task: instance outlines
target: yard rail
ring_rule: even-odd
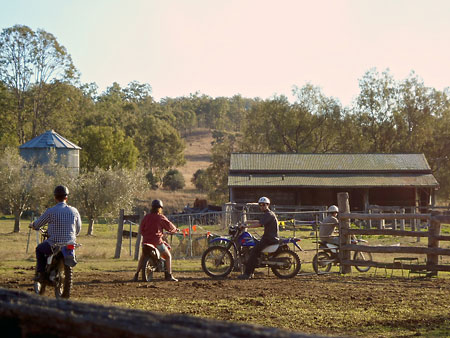
[[[450,271],[450,265],[439,264],[439,256],[450,256],[450,249],[443,248],[439,247],[440,241],[450,241],[450,236],[446,235],[441,235],[441,222],[450,223],[450,216],[437,211],[427,214],[401,214],[397,213],[387,214],[363,214],[350,212],[349,197],[347,192],[338,193],[338,206],[340,211],[339,218],[340,250],[339,254],[342,267],[340,272],[345,273],[351,273],[351,266],[367,266],[394,269],[402,269],[406,266],[396,262],[390,263],[370,261],[371,262],[350,260],[350,251],[356,251],[375,253],[426,254],[426,263],[422,264],[409,264],[405,265],[412,271],[425,271],[436,276],[438,271]],[[428,237],[428,247],[413,246],[409,247],[393,246],[382,246],[354,245],[350,244],[350,239],[352,235],[380,235],[397,236]],[[350,220],[354,219],[365,220],[396,220],[400,219],[409,220],[426,220],[428,223],[428,231],[410,231],[391,229],[354,229],[350,228]]]

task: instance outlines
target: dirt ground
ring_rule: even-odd
[[[154,281],[147,283],[130,281],[133,273],[129,271],[117,271],[105,272],[94,271],[86,273],[75,273],[74,285],[71,300],[92,302],[158,311],[175,312],[217,319],[250,322],[257,324],[277,327],[300,332],[331,335],[360,336],[417,336],[438,329],[448,333],[450,313],[450,278],[389,278],[384,276],[364,275],[345,276],[334,274],[318,276],[310,274],[283,281],[266,272],[259,272],[254,279],[245,281],[237,280],[235,272],[230,278],[219,280],[210,279],[202,272],[177,272],[178,283],[164,282],[162,273],[158,273]],[[15,279],[0,277],[0,287],[17,289],[32,292],[31,278],[34,271],[23,271],[18,267]],[[48,290],[49,297],[53,297],[52,290]],[[276,310],[286,315],[274,314]],[[162,302],[151,302],[162,298]]]

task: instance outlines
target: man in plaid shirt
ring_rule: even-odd
[[[76,236],[81,232],[81,218],[77,209],[66,204],[69,191],[66,186],[57,186],[54,191],[54,196],[57,203],[56,205],[48,209],[34,222],[30,224],[30,227],[36,230],[48,223],[48,232],[49,238],[36,247],[36,257],[37,261],[36,276],[36,280],[41,281],[43,278],[43,272],[45,271],[46,261],[47,257],[52,254],[52,246],[55,244],[74,244],[76,241]],[[73,265],[77,264],[76,263],[72,252],[63,251],[64,256],[71,255]]]

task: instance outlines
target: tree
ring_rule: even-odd
[[[170,169],[166,174],[163,179],[163,187],[170,189],[172,191],[183,189],[185,186],[185,181],[183,175],[176,169]]]
[[[15,111],[17,134],[20,143],[24,143],[28,136],[33,137],[38,134],[42,100],[49,94],[47,84],[56,81],[68,81],[77,79],[78,75],[70,56],[64,47],[60,45],[53,35],[40,29],[35,32],[26,26],[16,25],[2,31],[0,38],[0,80],[13,91],[15,98]]]
[[[15,221],[14,224],[14,232],[20,232],[20,219],[24,211],[40,204],[49,199],[49,195],[51,190],[50,182],[41,167],[36,165],[31,165],[21,158],[16,149],[9,148],[5,150],[0,158],[0,205],[14,214]]]
[[[135,200],[140,194],[148,188],[146,179],[142,169],[136,169],[132,171],[125,169],[116,169],[106,170],[96,167],[93,171],[82,173],[77,179],[73,188],[73,199],[75,204],[83,215],[87,216],[89,220],[88,235],[93,235],[94,231],[94,222],[101,216],[113,216],[118,215],[120,209],[130,210]]]
[[[135,138],[137,146],[140,152],[140,156],[145,166],[151,169],[154,174],[160,179],[169,168],[183,165],[185,163],[184,154],[184,143],[181,139],[178,132],[167,122],[149,114],[145,114],[139,124],[138,132]]]
[[[396,142],[394,121],[393,114],[397,109],[398,99],[398,87],[388,69],[379,75],[376,69],[372,69],[365,73],[359,84],[361,91],[357,98],[354,110],[363,133],[370,144],[369,152],[392,152]]]
[[[208,179],[206,174],[206,170],[202,169],[198,169],[193,175],[191,181],[197,189],[203,192],[203,191],[207,191],[209,183],[208,184]]]
[[[123,131],[119,129],[116,130],[111,127],[93,126],[89,126],[82,131],[79,140],[79,144],[82,148],[80,163],[82,168],[91,171],[95,168],[109,169],[110,168],[120,168],[135,169],[138,157],[138,151],[130,137],[126,137]]]

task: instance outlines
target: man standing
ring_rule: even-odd
[[[36,230],[48,223],[48,239],[41,243],[36,248],[36,254],[37,264],[35,280],[41,282],[43,281],[47,257],[52,254],[52,246],[55,244],[74,244],[76,241],[76,236],[81,232],[81,218],[77,209],[66,204],[69,192],[67,187],[61,185],[54,188],[54,197],[57,204],[44,212],[35,222],[31,223],[29,227]],[[77,264],[72,253],[64,252],[65,260],[67,255],[73,265]]]
[[[245,272],[237,278],[242,279],[250,279],[253,273],[262,250],[268,246],[278,243],[279,229],[278,225],[278,221],[276,215],[269,209],[270,201],[267,197],[261,197],[258,202],[260,209],[263,213],[262,217],[258,220],[249,220],[244,223],[246,227],[251,228],[264,227],[264,233],[261,239],[255,246],[252,250],[248,261],[245,267]]]

